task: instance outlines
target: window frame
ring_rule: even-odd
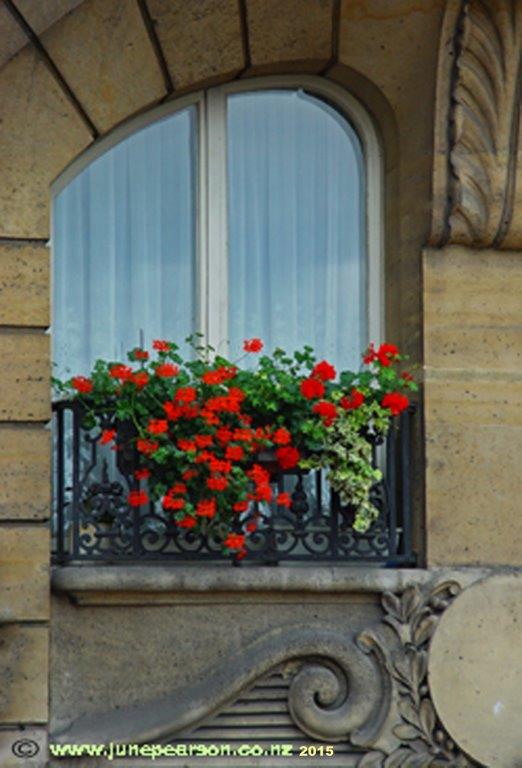
[[[323,100],[349,120],[361,143],[365,176],[366,305],[368,338],[379,343],[384,337],[384,325],[386,313],[384,283],[384,161],[381,141],[372,119],[362,104],[340,85],[320,77],[303,75],[275,75],[237,80],[169,100],[119,125],[70,163],[51,185],[52,198],[56,197],[84,168],[126,138],[151,124],[192,106],[197,110],[197,142],[196,177],[197,181],[195,218],[196,274],[195,314],[197,327],[220,353],[227,354],[228,322],[228,241],[227,200],[227,99],[229,95],[260,90],[302,89],[311,95]]]

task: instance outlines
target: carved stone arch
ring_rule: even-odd
[[[503,245],[513,217],[521,104],[520,93],[522,25],[522,4],[516,0],[449,0],[440,42],[435,127],[435,140],[431,245],[461,244],[478,247],[493,247]]]

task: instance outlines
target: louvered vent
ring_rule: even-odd
[[[249,690],[242,693],[239,699],[208,721],[181,739],[176,739],[173,743],[221,744],[230,745],[232,751],[241,744],[251,744],[262,745],[269,753],[271,745],[293,744],[293,757],[280,756],[246,757],[233,756],[187,760],[183,762],[183,766],[206,765],[218,768],[262,766],[268,768],[285,768],[327,766],[349,768],[355,767],[361,758],[361,754],[345,743],[334,743],[334,756],[300,756],[300,747],[325,746],[322,742],[312,740],[296,727],[290,715],[288,705],[288,692],[292,677],[296,670],[295,666],[287,665],[262,679]]]

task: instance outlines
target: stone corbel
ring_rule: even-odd
[[[430,244],[436,246],[456,244],[478,247],[502,247],[512,221],[514,204],[520,134],[521,86],[522,3],[518,0],[450,0],[447,7],[440,44],[436,102],[432,229]]]

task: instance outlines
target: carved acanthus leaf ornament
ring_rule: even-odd
[[[357,640],[360,648],[380,656],[393,684],[397,720],[390,724],[392,733],[397,741],[395,748],[386,751],[374,750],[367,753],[358,764],[358,768],[471,768],[476,764],[465,756],[447,734],[438,718],[431,699],[427,680],[428,648],[430,640],[438,624],[440,616],[461,590],[457,582],[443,582],[425,593],[417,586],[408,587],[400,596],[389,593],[383,594],[382,603],[385,614],[383,622],[391,628],[399,642],[398,648],[394,649],[392,645],[372,630],[362,633]]]
[[[522,3],[518,0],[450,0],[442,33],[439,62],[435,135],[434,200],[431,245],[460,244],[479,247],[495,247],[501,245],[512,220],[521,106],[521,71]]]

